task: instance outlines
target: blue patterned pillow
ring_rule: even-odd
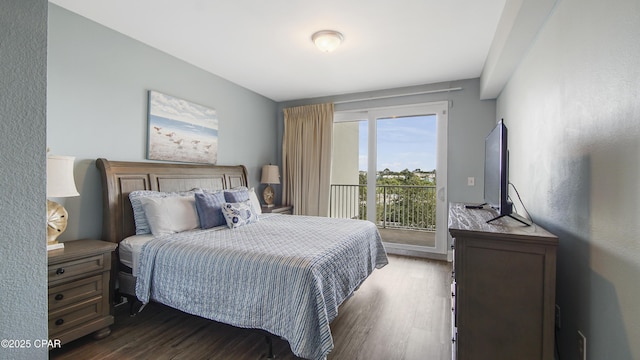
[[[248,188],[246,187],[239,187],[234,189],[226,190],[224,191],[225,201],[229,203],[238,203],[246,201],[250,199],[249,196]]]
[[[195,195],[195,203],[199,219],[200,226],[202,229],[206,229],[226,224],[226,220],[222,212],[222,207],[225,202],[224,194],[221,190],[217,192],[197,193]]]
[[[252,205],[250,200],[236,203],[224,203],[222,210],[227,223],[227,226],[232,229],[240,227],[247,224],[253,223],[258,221],[258,217]]]
[[[151,234],[150,227],[145,214],[143,206],[140,199],[144,197],[159,198],[181,196],[194,194],[195,190],[180,192],[163,192],[148,190],[135,190],[128,195],[132,206],[136,231],[136,235]]]

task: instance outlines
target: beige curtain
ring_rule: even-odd
[[[331,157],[334,104],[329,103],[288,108],[284,108],[283,163],[283,204],[293,205],[293,213],[300,215],[329,216],[329,208]]]

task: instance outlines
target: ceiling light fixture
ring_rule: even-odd
[[[316,32],[311,36],[312,40],[318,48],[320,50],[324,52],[331,52],[335,50],[341,43],[344,38],[341,33],[333,30],[324,30]]]

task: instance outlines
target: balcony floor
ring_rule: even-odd
[[[431,247],[435,247],[435,232],[416,230],[410,230],[386,228],[379,228],[379,229],[383,242],[401,244],[413,245]]]

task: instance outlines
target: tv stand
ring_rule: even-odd
[[[558,238],[536,224],[528,227],[509,221],[487,224],[487,220],[496,214],[492,212],[468,209],[462,204],[450,203],[448,229],[451,236],[454,256],[451,293],[452,297],[452,360],[487,359],[550,360],[554,358],[554,322],[556,279],[556,263]]]
[[[532,225],[519,218],[510,214],[503,214],[486,221],[488,223],[490,223],[496,220],[506,216],[511,218],[527,226],[528,226]]]

